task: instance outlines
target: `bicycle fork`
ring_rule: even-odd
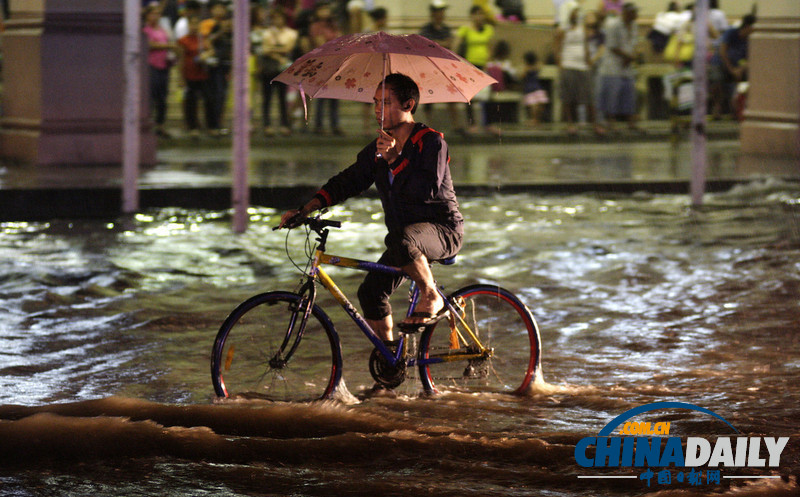
[[[315,301],[316,288],[310,280],[299,290],[300,299],[295,303],[290,305],[290,319],[281,345],[273,357],[269,358],[268,362],[271,369],[281,369],[288,363],[297,349],[301,340]],[[284,353],[288,347],[288,351]]]

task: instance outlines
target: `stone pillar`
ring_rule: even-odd
[[[11,0],[11,18],[6,21],[3,36],[3,114],[0,120],[0,153],[3,157],[38,165],[83,164],[109,164],[122,163],[122,116],[124,91],[123,56],[123,2],[119,0]],[[148,118],[148,103],[143,98],[142,107],[141,163],[149,165],[155,162],[155,139]],[[146,66],[143,61],[143,88],[147,88]]]
[[[750,83],[745,118],[741,128],[741,148],[744,153],[795,157],[800,159],[800,0],[769,0],[759,2],[755,30],[750,36],[748,62]]]

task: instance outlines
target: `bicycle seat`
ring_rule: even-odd
[[[443,265],[450,265],[455,264],[456,260],[456,256],[453,256],[448,258],[432,261]]]

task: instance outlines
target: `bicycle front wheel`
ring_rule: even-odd
[[[528,390],[540,367],[540,341],[538,327],[533,316],[526,306],[512,293],[497,286],[480,284],[463,288],[453,293],[449,299],[458,306],[460,315],[451,320],[449,326],[447,320],[440,321],[435,327],[427,329],[421,336],[418,360],[421,380],[426,393],[435,393],[443,390],[460,391],[500,392],[522,394]]]
[[[314,400],[331,396],[340,380],[342,364],[338,337],[329,318],[318,306],[314,304],[304,324],[304,307],[301,295],[288,292],[272,292],[254,296],[241,304],[233,311],[220,328],[212,349],[211,372],[215,393],[220,397],[249,398],[293,402]]]

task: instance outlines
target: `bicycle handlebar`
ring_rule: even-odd
[[[342,224],[341,221],[328,220],[317,217],[310,217],[299,219],[299,214],[288,220],[284,228],[291,229],[304,225],[309,226],[310,229],[317,232],[328,227],[340,228]],[[281,228],[278,226],[273,227],[273,231],[280,229]]]

